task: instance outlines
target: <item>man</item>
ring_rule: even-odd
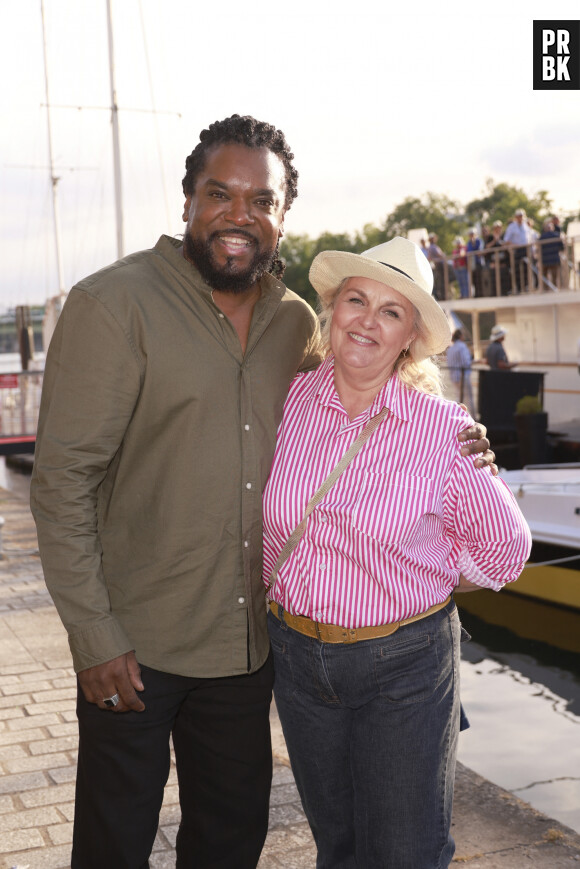
[[[455,396],[457,401],[466,405],[470,414],[475,417],[471,380],[471,371],[472,357],[464,340],[462,330],[457,328],[452,334],[452,343],[446,352],[446,359],[449,370],[449,375],[455,390]]]
[[[445,258],[445,254],[438,245],[438,237],[436,233],[429,233],[428,237],[429,243],[427,250],[427,257],[433,270],[434,276],[434,281],[433,296],[439,301],[445,300],[445,274],[443,262]]]
[[[261,494],[269,471],[284,400],[293,375],[320,362],[318,324],[310,307],[272,275],[279,272],[277,252],[286,213],[297,193],[297,174],[284,135],[269,124],[236,115],[208,127],[186,162],[183,244],[164,235],[152,250],[133,254],[77,284],[68,296],[48,353],[31,499],[47,583],[67,629],[78,679],[79,756],[72,869],[147,868],[168,773],[170,734],[175,748],[182,818],[177,838],[177,868],[254,869],[267,832],[272,759],[268,719],[272,682],[261,567]]]
[[[503,345],[504,340],[508,330],[499,325],[495,325],[492,329],[490,335],[490,343],[485,352],[486,361],[492,370],[510,370],[516,367],[517,363],[510,363]]]
[[[481,281],[482,281],[481,272],[483,262],[483,258],[477,254],[468,258],[468,267],[474,287],[474,295],[479,298],[482,294]],[[468,241],[466,247],[467,252],[473,254],[479,252],[483,247],[483,242],[477,235],[477,231],[475,227],[468,229]]]
[[[514,264],[516,292],[521,293],[526,284],[526,274],[527,266],[526,259],[532,252],[528,248],[532,241],[530,228],[526,219],[526,214],[524,209],[517,209],[514,214],[514,220],[508,225],[504,234],[504,243],[514,245]]]

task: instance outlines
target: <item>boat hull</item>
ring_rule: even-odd
[[[580,467],[554,465],[537,468],[531,466],[518,471],[502,471],[501,476],[516,498],[530,528],[533,541],[532,553],[527,566],[518,580],[507,587],[511,592],[558,605],[580,609]]]

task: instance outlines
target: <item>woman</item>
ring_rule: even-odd
[[[309,517],[302,538],[277,572],[268,619],[276,669],[275,697],[301,799],[318,846],[318,869],[440,869],[450,863],[455,846],[449,832],[460,709],[458,687],[460,623],[450,594],[459,584],[497,589],[518,576],[529,552],[529,531],[507,487],[487,469],[474,472],[471,459],[461,457],[456,435],[471,419],[457,404],[441,399],[438,370],[429,357],[443,351],[451,338],[446,317],[431,295],[432,271],[419,247],[399,237],[359,255],[332,251],[317,255],[309,276],[321,299],[329,354],[318,370],[295,377],[286,403],[271,474],[264,494],[265,578],[272,572],[287,539],[303,518],[307,503],[371,418],[388,409],[378,427]]]
[[[455,272],[459,285],[461,298],[469,298],[469,280],[466,256],[466,248],[464,240],[460,235],[454,238],[454,246],[452,252],[453,263]]]
[[[553,220],[549,220],[544,223],[542,234],[538,237],[540,241],[545,242],[540,246],[542,267],[546,277],[551,284],[547,286],[550,289],[559,290],[561,281],[561,265],[560,254],[564,249],[564,244],[561,237],[560,232],[555,229]]]

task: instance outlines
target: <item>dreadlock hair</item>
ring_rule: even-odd
[[[267,148],[281,159],[285,170],[286,182],[284,209],[288,210],[298,194],[297,186],[298,172],[292,164],[295,155],[290,149],[283,133],[272,125],[257,120],[251,116],[241,116],[234,113],[231,117],[212,123],[209,128],[201,131],[199,143],[185,161],[186,173],[182,181],[183,192],[186,197],[193,194],[198,176],[204,168],[208,153],[216,146],[228,144],[240,144],[250,148]],[[282,278],[286,264],[278,255],[278,244],[269,270],[275,277]]]

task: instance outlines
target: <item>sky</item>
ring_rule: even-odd
[[[197,144],[200,130],[232,113],[251,114],[284,130],[299,172],[299,197],[286,217],[286,233],[354,232],[368,223],[379,224],[403,199],[433,191],[465,203],[484,194],[487,178],[521,187],[529,195],[545,188],[559,212],[580,209],[580,91],[534,91],[532,86],[533,20],[546,20],[546,4],[537,0],[514,0],[501,4],[447,2],[379,3],[374,0],[303,0],[202,3],[197,0],[111,0],[115,82],[119,112],[125,253],[152,246],[163,232],[173,236],[183,232],[181,180],[186,156]],[[64,289],[117,258],[112,160],[111,105],[106,0],[44,0],[51,132],[60,228]],[[14,305],[41,303],[58,292],[43,54],[41,0],[0,0],[0,201],[0,311]],[[554,1],[549,8],[551,20],[574,20],[579,0]]]

